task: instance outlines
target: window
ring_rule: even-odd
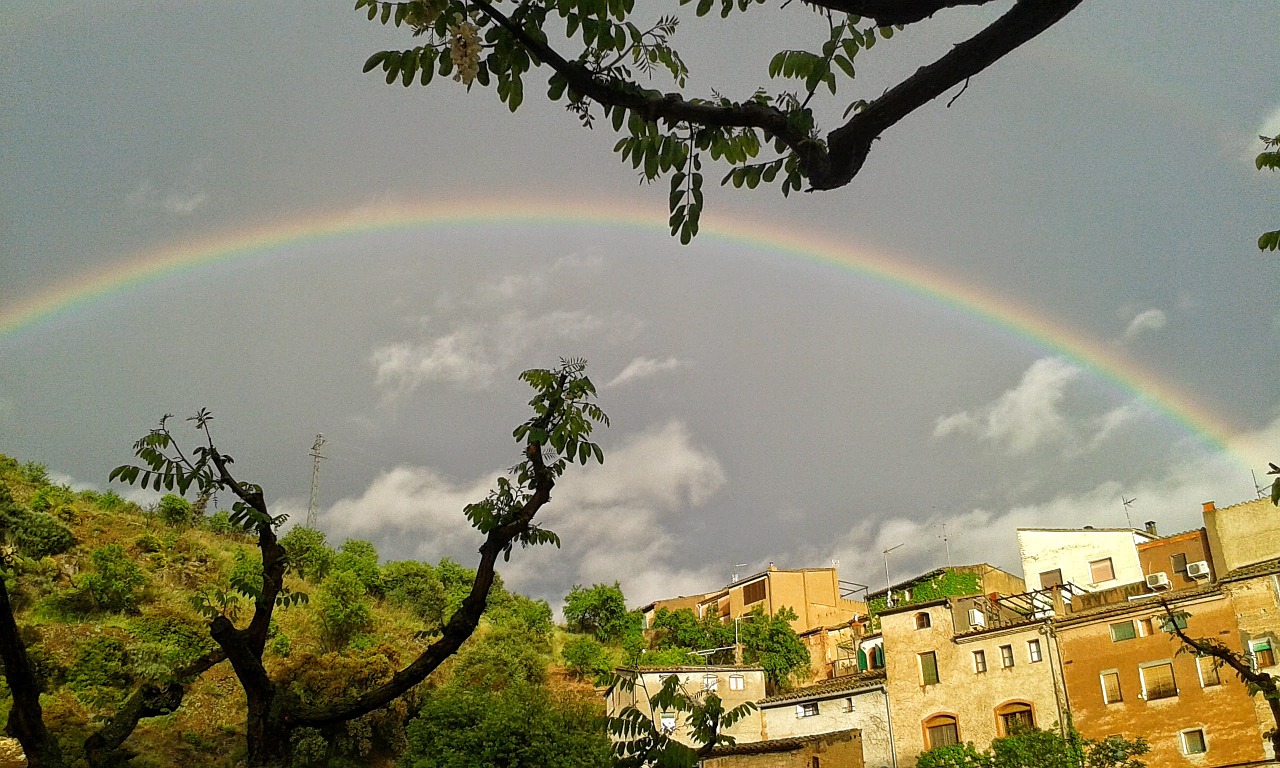
[[[1001,666],[1004,668],[1009,668],[1014,666],[1014,660],[1013,649],[1011,645],[1000,645],[1001,661]]]
[[[844,707],[843,705],[842,711],[846,713],[851,713],[855,712],[855,705],[853,697],[847,697],[844,702]]]
[[[1091,576],[1091,580],[1095,584],[1116,579],[1111,557],[1089,562]]]
[[[1182,748],[1183,754],[1202,754],[1207,752],[1207,745],[1204,732],[1201,728],[1181,732]]]
[[[928,745],[930,749],[959,744],[958,721],[954,716],[946,715],[937,715],[925,721],[926,736]]]
[[[670,734],[675,731],[676,723],[675,714],[672,712],[663,712],[660,716],[660,725],[661,731],[665,734]]]
[[[920,667],[922,684],[927,685],[937,684],[939,681],[939,677],[935,652],[926,652],[918,655]]]
[[[1250,641],[1250,650],[1253,656],[1255,670],[1273,666],[1276,664],[1274,652],[1272,648],[1270,640],[1265,639]]]
[[[714,674],[707,674],[703,676],[703,690],[713,692],[717,691],[718,687],[718,677]]]
[[[1187,564],[1188,558],[1185,553],[1181,553],[1170,556],[1171,566],[1171,572],[1178,573],[1187,576]]]
[[[1129,621],[1114,623],[1109,626],[1112,641],[1117,642],[1134,639],[1136,635],[1133,622]]]
[[[931,627],[931,622],[930,615],[926,612],[922,612],[915,615],[915,627],[917,630]]]
[[[982,673],[987,671],[987,664],[985,656],[985,651],[981,650],[973,650],[974,667],[975,673]]]
[[[1116,671],[1106,671],[1101,673],[1100,678],[1104,702],[1108,704],[1117,703],[1123,701],[1118,672]]]
[[[819,711],[819,706],[817,702],[809,702],[797,705],[796,710],[796,717],[801,718],[810,717],[818,715]]]
[[[1061,568],[1048,571],[1039,574],[1040,584],[1042,589],[1048,589],[1052,587],[1061,585],[1063,582]]]
[[[1035,663],[1042,661],[1042,653],[1040,641],[1037,639],[1033,639],[1028,641],[1027,640],[1028,652],[1030,662]]]
[[[1139,670],[1144,692],[1144,697],[1149,701],[1178,696],[1172,665],[1169,661],[1142,667]]]
[[[1013,702],[1000,706],[996,711],[1001,735],[1009,736],[1034,727],[1034,719],[1031,705],[1026,702]]]
[[[820,768],[820,758],[817,756],[812,756],[810,768]]]
[[[1186,629],[1187,625],[1187,616],[1184,614],[1174,614],[1172,623],[1167,616],[1160,617],[1161,627],[1162,631],[1172,634],[1175,626],[1179,629]]]
[[[1145,637],[1154,634],[1154,626],[1152,618],[1143,618],[1138,621],[1138,635]]]
[[[766,596],[766,579],[761,579],[744,586],[742,590],[742,595],[744,604],[750,604],[764,600]]]
[[[1221,681],[1219,671],[1219,662],[1213,656],[1197,656],[1196,661],[1201,684],[1205,688],[1220,685]]]
[[[739,691],[744,690],[744,677],[741,675],[729,675],[729,689],[732,691]]]

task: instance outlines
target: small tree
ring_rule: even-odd
[[[568,639],[562,649],[562,657],[568,670],[579,679],[595,679],[609,672],[611,667],[609,656],[605,647],[592,637],[581,636]]]
[[[784,607],[770,616],[765,616],[762,609],[757,606],[749,615],[754,619],[740,623],[739,630],[743,651],[743,659],[746,663],[759,665],[765,669],[767,680],[772,690],[786,690],[792,683],[809,675],[811,660],[807,646],[800,640],[790,623],[798,618],[792,608]]]
[[[1074,730],[1069,730],[1065,736],[1056,731],[1044,730],[1031,727],[1014,734],[993,740],[989,749],[980,752],[972,742],[929,749],[917,758],[916,768],[1144,768],[1145,764],[1137,758],[1149,752],[1149,746],[1143,738],[1129,740],[1114,736],[1101,740],[1084,739]]]
[[[164,495],[157,504],[156,512],[162,521],[168,525],[175,526],[187,525],[193,521],[193,507],[186,499],[175,494],[170,493]]]
[[[306,580],[317,583],[327,575],[336,554],[327,544],[325,534],[321,531],[303,526],[294,526],[280,540],[281,546],[285,549],[290,567]]]
[[[117,544],[110,544],[92,551],[90,558],[95,570],[81,577],[79,586],[88,593],[94,604],[101,610],[111,612],[123,612],[135,609],[141,597],[141,590],[148,580],[140,567],[129,558],[122,547]]]
[[[321,582],[312,606],[321,628],[321,639],[326,650],[338,652],[346,648],[355,636],[368,631],[372,625],[372,609],[367,599],[365,586],[354,572],[348,571],[334,571]]]
[[[588,589],[576,584],[565,598],[564,615],[568,628],[572,631],[591,635],[601,642],[616,642],[626,635],[634,620],[629,614],[620,585],[616,581],[613,585],[596,584]]]
[[[534,522],[536,514],[549,502],[556,483],[572,462],[603,461],[603,451],[589,439],[596,424],[608,425],[607,417],[594,401],[596,389],[585,373],[585,361],[568,359],[554,369],[532,369],[520,375],[534,390],[531,417],[515,429],[512,436],[522,447],[522,459],[485,499],[467,506],[463,513],[483,538],[479,563],[469,592],[442,629],[441,636],[388,681],[349,698],[310,705],[289,700],[281,683],[271,678],[262,661],[275,607],[292,599],[283,584],[288,557],[275,532],[285,518],[270,514],[262,487],[237,479],[231,472],[232,458],[215,447],[211,428],[212,416],[205,410],[190,419],[204,439],[187,451],[169,428],[167,415],[158,428],[135,443],[134,450],[142,465],[117,467],[110,479],[185,492],[192,484],[207,492],[226,491],[236,496],[232,519],[256,535],[263,568],[263,585],[248,623],[239,627],[230,615],[215,611],[210,623],[210,634],[229,660],[246,695],[247,764],[251,766],[288,765],[291,758],[291,735],[300,728],[321,729],[345,723],[386,707],[421,682],[460,648],[476,629],[495,581],[498,557],[509,558],[513,548],[558,542],[558,537]]]
[[[613,737],[614,768],[648,768],[655,765],[664,768],[694,768],[716,747],[732,745],[736,740],[723,732],[758,708],[753,702],[744,702],[731,710],[725,711],[721,698],[715,692],[703,689],[691,692],[681,684],[677,674],[664,677],[661,687],[648,698],[649,712],[670,712],[675,714],[676,729],[665,727],[633,705],[628,705],[608,721],[608,730]],[[623,671],[612,679],[607,695],[635,694],[637,686],[635,672]],[[693,747],[683,743],[675,737],[677,729],[684,730]]]

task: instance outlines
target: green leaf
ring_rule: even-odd
[[[1258,238],[1258,246],[1260,250],[1265,250],[1274,251],[1280,248],[1280,230],[1265,233]]]
[[[709,12],[713,5],[713,0],[699,0],[696,10],[696,15],[699,17],[705,16]]]
[[[848,78],[853,79],[855,78],[855,70],[851,61],[844,54],[836,54],[833,58],[838,67],[843,71]]]

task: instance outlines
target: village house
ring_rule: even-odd
[[[839,677],[813,685],[797,688],[759,701],[762,723],[761,739],[768,740],[803,738],[855,729],[861,733],[862,755],[866,768],[889,768],[896,765],[893,756],[893,740],[885,676],[882,670]]]
[[[973,741],[980,749],[1024,726],[1056,730],[1065,726],[1067,706],[1055,640],[1049,621],[1057,588],[1041,592],[1004,595],[998,593],[938,598],[927,602],[901,605],[880,612],[885,654],[889,704],[894,726],[894,742],[899,763],[909,767],[924,750]]]
[[[729,665],[705,666],[640,667],[623,667],[616,670],[618,674],[629,679],[632,685],[626,687],[619,685],[607,693],[605,701],[607,714],[611,717],[618,716],[625,708],[633,706],[659,727],[683,743],[692,744],[685,714],[673,711],[654,710],[649,701],[662,687],[669,677],[676,676],[685,692],[692,696],[713,693],[720,697],[726,711],[748,702],[757,702],[765,697],[765,673],[762,667]],[[760,741],[762,726],[760,712],[756,710],[723,732],[742,741]]]

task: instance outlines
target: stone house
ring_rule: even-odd
[[[839,677],[763,699],[758,702],[762,720],[762,740],[801,738],[856,729],[861,733],[863,761],[868,768],[889,768],[894,765],[892,733],[885,676],[883,670]]]

